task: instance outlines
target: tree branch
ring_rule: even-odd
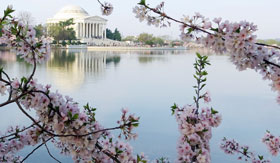
[[[46,148],[48,153],[50,157],[54,159],[56,161],[60,163],[62,162],[57,159],[51,154],[47,145],[47,142],[43,143],[45,144],[45,148]]]
[[[113,161],[117,163],[122,163],[118,160],[119,159],[114,156],[108,151],[104,151],[102,147],[98,144],[98,143],[97,141],[96,146],[101,152],[102,152],[112,159]]]
[[[31,155],[42,146],[47,142],[53,138],[50,138],[46,141],[45,141],[32,150],[21,162],[22,163]]]

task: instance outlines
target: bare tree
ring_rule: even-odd
[[[31,16],[33,15],[29,12],[25,11],[21,11],[17,14],[19,15],[17,16],[19,21],[23,23],[25,25],[34,25],[34,21],[35,21],[34,17]]]

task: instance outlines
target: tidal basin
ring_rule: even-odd
[[[170,106],[176,103],[180,106],[193,103],[194,90],[191,86],[195,85],[193,64],[195,60],[195,52],[183,50],[164,50],[100,51],[72,50],[53,50],[50,59],[47,64],[39,65],[35,76],[42,84],[52,84],[52,91],[59,90],[62,94],[71,96],[81,107],[87,103],[97,108],[97,120],[106,127],[116,127],[116,122],[120,117],[122,108],[128,108],[130,112],[140,116],[140,126],[135,130],[139,135],[138,139],[130,141],[134,148],[134,154],[144,152],[151,161],[160,157],[168,157],[172,163],[176,157],[176,144],[179,135],[175,118],[171,115]],[[237,140],[241,144],[247,145],[258,154],[264,155],[266,159],[270,159],[274,162],[280,162],[279,158],[270,156],[261,140],[267,129],[276,135],[280,135],[279,126],[280,107],[276,102],[276,93],[271,90],[268,81],[264,81],[260,75],[252,70],[238,71],[229,60],[228,56],[209,54],[211,65],[207,68],[209,73],[206,89],[210,91],[212,98],[210,105],[222,114],[222,123],[219,127],[214,129],[211,141],[211,152],[212,162],[236,162],[236,156],[226,155],[219,148],[220,141],[224,137]],[[5,71],[13,77],[20,78],[29,74],[32,70],[32,66],[25,63],[12,52],[2,50],[0,54],[0,65],[4,67]],[[32,123],[13,105],[1,108],[0,122],[1,132],[11,125],[27,125]],[[30,157],[27,162],[49,163],[54,161],[46,154],[46,150],[42,148]],[[73,162],[70,158],[60,155],[55,148],[51,147],[54,155],[63,162]],[[24,156],[30,152],[33,148],[27,148],[20,153]],[[119,132],[115,131],[116,137]]]

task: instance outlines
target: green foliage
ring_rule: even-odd
[[[3,18],[4,20],[7,16],[8,17],[12,18],[11,13],[13,13],[15,10],[12,9],[12,7],[8,6],[6,10],[4,10],[4,14]]]
[[[141,157],[142,156],[137,155],[137,159],[136,162],[139,163],[146,163],[148,162]]]
[[[74,121],[79,118],[79,114],[77,113],[73,115],[72,116],[72,112],[70,110],[68,113],[68,117],[70,121]]]
[[[94,112],[98,109],[89,106],[88,102],[84,107],[85,110],[87,115],[88,115],[89,119],[89,120],[91,123],[96,121],[95,117],[96,113]]]
[[[45,32],[46,32],[45,26],[44,26],[41,24],[37,25],[34,27],[34,28],[36,32],[36,37],[39,38],[46,34]]]
[[[138,36],[137,41],[143,43],[143,44],[152,46],[153,45],[164,45],[164,40],[159,37],[155,37],[151,34],[146,33],[142,33]]]
[[[61,44],[63,45],[61,46],[66,46],[66,41],[64,39]]]
[[[146,5],[146,4],[145,0],[139,0],[141,1],[137,4],[142,5]]]
[[[136,37],[134,36],[128,36],[123,39],[121,40],[124,41],[136,41]]]
[[[122,37],[121,39],[121,35],[117,28],[116,28],[114,32],[114,40],[116,40],[121,41]]]
[[[175,102],[173,106],[171,106],[172,115],[174,115],[175,112],[178,107]]]
[[[213,115],[218,113],[218,111],[214,110],[211,106],[211,114],[213,114]]]
[[[157,158],[156,163],[170,163],[169,159],[166,157],[162,157],[158,159]]]
[[[59,41],[60,40],[76,40],[75,32],[73,28],[71,26],[75,24],[73,21],[73,19],[72,18],[65,21],[60,21],[57,25],[53,25],[48,27],[49,35],[55,39],[58,43]],[[66,43],[65,44],[66,46]]]
[[[197,82],[197,85],[193,86],[195,89],[196,96],[193,97],[196,104],[197,108],[199,108],[199,100],[205,96],[205,93],[204,95],[200,95],[200,91],[206,86],[206,83],[205,83],[207,79],[206,77],[208,74],[208,73],[205,69],[206,65],[210,65],[208,58],[208,56],[202,56],[198,53],[196,53],[197,59],[195,60],[194,67],[196,71],[194,75],[193,75]]]
[[[121,35],[118,29],[116,27],[113,33],[110,29],[106,29],[106,37],[109,39],[114,40],[121,41],[122,39]]]

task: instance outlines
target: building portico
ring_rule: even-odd
[[[73,18],[73,22],[76,23],[71,27],[75,30],[76,38],[78,39],[82,42],[84,42],[90,45],[94,43],[96,39],[106,39],[106,30],[107,20],[101,17],[97,16],[91,16],[82,8],[78,6],[76,6],[70,5],[63,8],[57,13],[54,17],[47,20],[47,25],[50,26],[58,24],[61,21],[65,21],[69,19]]]

